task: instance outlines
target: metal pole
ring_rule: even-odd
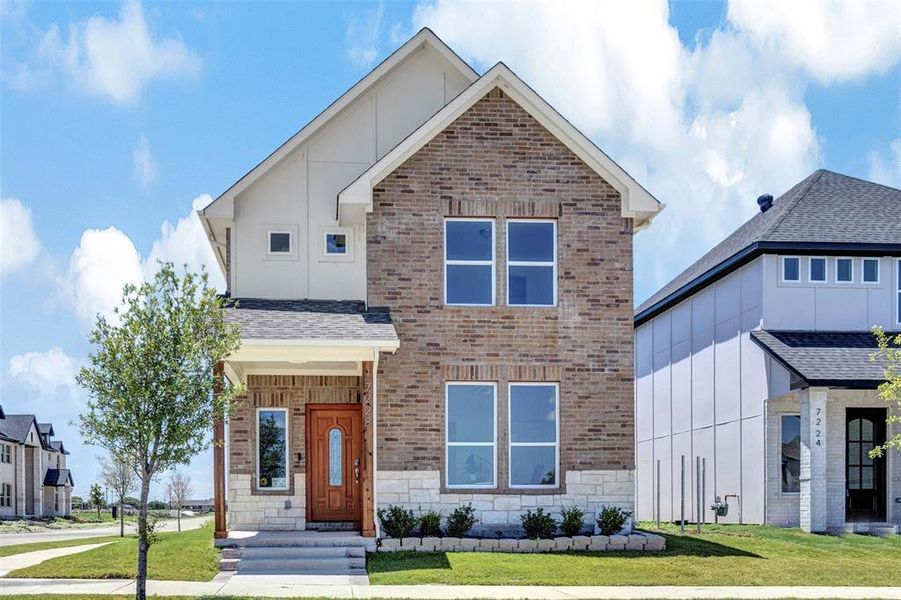
[[[701,504],[702,510],[701,514],[702,524],[706,524],[706,513],[703,509],[706,496],[706,457],[701,459],[702,476],[701,474]]]
[[[656,513],[657,529],[660,530],[660,523],[661,519],[660,514],[660,468],[661,468],[659,458],[656,461]]]
[[[685,457],[684,453],[681,457],[680,488],[680,534],[684,536],[685,530],[685,464]]]
[[[702,502],[700,493],[701,485],[700,479],[701,475],[701,457],[697,455],[696,460],[696,481],[695,479],[696,515],[697,533],[701,534],[701,522]]]

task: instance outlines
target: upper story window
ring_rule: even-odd
[[[555,306],[557,301],[556,252],[556,222],[548,220],[508,220],[507,225],[507,304],[514,306]]]
[[[11,451],[11,446],[7,444],[0,444],[0,462],[8,464],[11,464],[12,460]]]
[[[820,282],[818,283],[827,282],[827,275],[826,258],[822,257],[811,257],[809,260],[809,281],[813,283]]]
[[[836,258],[836,272],[835,281],[838,283],[852,283],[854,279],[853,272],[853,258]]]
[[[864,258],[862,261],[862,283],[878,284],[880,281],[880,262],[878,258]]]
[[[347,254],[347,236],[343,233],[326,233],[325,240],[325,253],[328,255],[343,255]]]
[[[491,488],[496,486],[496,383],[448,382],[446,386],[446,487],[471,488]]]
[[[283,230],[269,230],[268,233],[267,251],[269,255],[290,255],[293,251],[293,237],[291,231]]]
[[[782,257],[782,282],[796,282],[800,281],[800,257]]]
[[[545,383],[511,383],[509,387],[510,465],[510,487],[555,487],[558,483],[558,385]]]
[[[495,304],[495,245],[494,220],[485,219],[449,218],[445,220],[445,304],[454,305],[490,306]]]
[[[328,227],[320,230],[321,240],[321,256],[320,260],[328,262],[349,262],[353,260],[353,252],[354,230],[350,227]]]

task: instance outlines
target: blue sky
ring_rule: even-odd
[[[752,214],[759,193],[780,193],[818,167],[901,186],[901,9],[897,3],[725,2],[562,3],[548,4],[412,2],[356,3],[37,3],[0,0],[0,199],[0,397],[6,412],[33,412],[52,422],[69,449],[79,493],[95,480],[94,449],[84,447],[69,423],[85,401],[72,376],[91,350],[85,339],[94,313],[109,311],[123,282],[150,276],[156,257],[198,266],[212,262],[192,209],[217,196],[423,25],[430,27],[480,72],[502,59],[668,206],[650,229],[636,236],[635,299],[640,302]],[[210,457],[204,454],[189,467],[197,496],[210,495]]]

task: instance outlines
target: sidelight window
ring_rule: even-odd
[[[786,493],[800,493],[800,429],[801,419],[799,415],[782,415],[781,420],[781,492]]]
[[[258,485],[259,489],[282,490],[288,489],[288,481],[287,477],[288,467],[288,440],[287,433],[288,415],[286,409],[278,408],[258,409],[257,416],[258,464]]]
[[[446,482],[448,487],[469,488],[490,488],[496,486],[496,385],[492,383],[479,383],[461,382],[446,384]]]
[[[559,429],[559,402],[558,385],[545,383],[510,383],[509,390],[510,457],[510,487],[553,487],[558,485]]]

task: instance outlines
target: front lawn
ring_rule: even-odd
[[[659,553],[623,552],[548,554],[423,553],[381,553],[370,556],[368,563],[371,584],[421,584],[425,583],[499,585],[672,585],[901,586],[901,537],[881,538],[860,535],[832,536],[806,534],[797,529],[784,529],[760,526],[708,525],[700,536],[693,534],[679,535],[677,526],[665,526],[662,533],[667,539],[667,551]]]
[[[64,540],[26,543],[6,546],[0,546],[0,557],[4,557],[24,553],[42,550],[76,546],[93,544],[107,542],[120,541],[124,539],[116,535],[114,536],[103,536]]]
[[[148,562],[148,578],[157,580],[210,581],[219,571],[219,553],[213,546],[212,524],[194,530],[159,534],[158,541],[150,547]],[[132,536],[90,551],[56,558],[31,567],[13,571],[7,576],[14,578],[81,578],[100,579],[135,578],[137,558],[137,538]]]
[[[120,519],[113,519],[110,510],[101,510],[99,517],[96,510],[73,510],[70,517],[46,517],[5,519],[0,522],[0,533],[20,533],[41,531],[49,529],[61,529],[84,528],[118,524]],[[137,519],[135,515],[125,515],[125,523],[135,523]]]

